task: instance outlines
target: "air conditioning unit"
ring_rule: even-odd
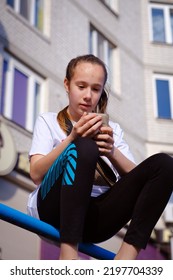
[[[165,223],[173,224],[173,203],[168,203],[164,211],[163,216]]]

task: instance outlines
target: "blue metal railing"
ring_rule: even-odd
[[[19,211],[8,206],[0,203],[0,218],[5,221],[30,231],[50,240],[58,243],[59,241],[60,235],[58,230],[52,226],[44,222],[39,220]],[[90,243],[80,243],[79,246],[79,251],[88,255],[96,259],[105,260],[111,260],[115,257],[115,253],[109,251],[94,244]]]

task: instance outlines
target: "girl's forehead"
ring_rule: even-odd
[[[83,61],[85,62],[80,62],[76,65],[75,69],[80,68],[80,69],[93,68],[99,68],[103,70],[103,68],[100,64],[88,62]]]
[[[73,77],[76,76],[74,77],[81,75],[79,76],[86,75],[93,75],[93,74],[97,76],[98,76],[98,75],[103,77],[104,79],[105,75],[104,70],[102,66],[98,64],[94,63],[82,62],[77,65],[76,66],[73,73]]]

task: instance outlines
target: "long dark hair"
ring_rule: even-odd
[[[104,84],[104,88],[102,92],[101,96],[97,105],[97,112],[101,113],[105,113],[107,105],[108,99],[108,94],[106,90],[105,89],[105,85],[107,80],[107,76],[108,76],[106,67],[103,61],[97,57],[91,54],[87,54],[89,55],[83,55],[72,59],[68,64],[66,70],[66,77],[68,81],[71,81],[72,78],[77,65],[84,62],[88,62],[88,63],[100,65],[103,69],[105,74]],[[67,133],[66,119],[69,119],[69,116],[67,112],[67,107],[66,107],[58,113],[57,119],[62,129]]]

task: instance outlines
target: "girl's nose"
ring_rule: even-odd
[[[90,88],[87,88],[85,92],[85,98],[90,99],[92,95],[92,92]]]

